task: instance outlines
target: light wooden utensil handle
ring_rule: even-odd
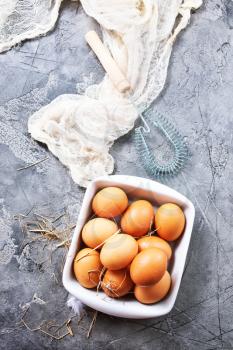
[[[118,90],[119,91],[123,93],[129,90],[130,90],[130,85],[125,76],[120,69],[115,61],[112,57],[108,49],[106,48],[96,32],[94,31],[90,31],[86,33],[85,38],[87,42],[95,53],[103,67],[109,76],[112,82]]]

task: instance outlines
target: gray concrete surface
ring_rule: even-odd
[[[148,320],[123,320],[99,314],[89,340],[86,336],[94,312],[90,309],[80,323],[74,318],[71,324],[74,334],[58,341],[39,331],[31,331],[20,322],[26,309],[25,322],[34,329],[43,321],[53,320],[60,325],[73,315],[66,305],[67,293],[62,286],[61,271],[65,248],[55,249],[56,242],[33,241],[20,230],[19,220],[14,219],[14,215],[29,213],[25,221],[31,220],[34,212],[54,218],[65,211],[69,217],[69,224],[75,223],[84,193],[70,178],[67,171],[44,146],[33,141],[27,133],[27,120],[30,114],[62,93],[82,92],[86,86],[101,79],[104,72],[84,42],[83,35],[91,22],[76,3],[64,2],[56,28],[47,36],[27,42],[0,56],[0,195],[1,199],[0,232],[0,349],[8,350],[61,349],[167,349],[171,350],[182,349],[233,349],[233,214],[233,166],[232,136],[233,122],[232,116],[233,104],[233,2],[229,0],[208,0],[192,18],[190,26],[180,36],[175,45],[170,64],[166,86],[156,103],[158,109],[174,120],[187,141],[192,155],[183,173],[167,183],[191,198],[196,208],[196,219],[184,275],[176,304],[171,313],[165,317]],[[111,150],[116,160],[116,173],[147,176],[138,161],[131,134],[120,139]],[[47,160],[36,166],[21,171],[17,169],[49,156]],[[52,262],[48,259],[53,248]],[[59,220],[65,225],[65,216]]]

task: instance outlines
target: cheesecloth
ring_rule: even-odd
[[[99,23],[101,28],[104,42],[109,49],[113,57],[130,83],[133,92],[129,95],[119,93],[106,74],[101,84],[89,86],[83,95],[73,94],[61,95],[32,115],[28,122],[28,129],[34,139],[46,144],[51,152],[65,165],[69,168],[73,180],[85,188],[91,180],[98,176],[112,173],[114,168],[114,160],[108,151],[116,139],[129,132],[133,127],[139,113],[146,109],[156,98],[163,88],[166,78],[169,60],[173,44],[180,31],[186,27],[190,19],[191,11],[196,9],[202,4],[202,0],[80,0],[85,12]],[[57,18],[61,0],[7,0],[0,0],[0,51],[6,50],[22,40],[44,34],[54,26]]]

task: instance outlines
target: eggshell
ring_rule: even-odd
[[[147,248],[139,253],[134,259],[131,264],[130,269],[130,274],[131,278],[135,284],[143,286],[153,284],[157,282],[161,279],[165,272],[167,268],[167,256],[162,249],[155,248]]]
[[[92,208],[96,215],[102,217],[106,218],[110,218],[115,217],[122,214],[124,212],[128,205],[128,199],[126,193],[121,189],[117,187],[106,187],[98,192],[94,197],[92,203]]]
[[[135,286],[134,293],[135,296],[138,301],[145,304],[150,304],[155,303],[163,299],[167,294],[170,288],[171,284],[171,279],[170,274],[166,271],[161,279],[156,283],[152,285],[148,286]]]
[[[96,248],[96,247],[101,245],[104,241],[117,232],[118,228],[117,224],[114,222],[108,219],[104,218],[95,218],[93,219],[88,221],[84,226],[82,232],[82,239],[85,244],[89,247],[92,248]]]
[[[150,202],[149,202],[145,200],[139,200],[137,201],[136,201],[131,204],[123,215],[121,221],[121,225],[122,231],[135,237],[139,237],[148,233],[150,229],[154,219],[154,211],[153,207]]]
[[[184,229],[185,223],[185,216],[182,210],[178,205],[172,203],[168,203],[159,207],[155,215],[155,225],[157,232],[158,235],[162,238],[168,241],[173,241],[179,238],[182,233]]]
[[[169,244],[164,240],[159,237],[155,236],[148,236],[140,238],[138,241],[137,241],[139,249],[139,253],[140,252],[145,249],[150,248],[154,248],[152,247],[158,248],[162,250],[166,253],[168,259],[170,259],[172,254],[172,250]]]
[[[100,278],[100,274],[103,267],[101,263],[100,258],[99,252],[93,250],[89,248],[85,248],[81,250],[80,250],[76,256],[74,260],[73,268],[74,272],[76,278],[83,287],[88,288],[93,288],[97,286],[99,282]]]
[[[109,239],[103,246],[100,253],[100,258],[103,265],[107,268],[111,270],[119,270],[127,267],[131,262],[137,253],[138,251],[138,246],[136,240],[132,236],[125,234],[117,234],[117,235]]]
[[[112,270],[107,270],[104,276],[103,280],[101,284],[102,288],[107,295],[113,298],[115,298],[123,296],[129,293],[130,291],[133,287],[133,283],[130,277],[129,271],[126,269],[121,269],[123,270],[110,271]]]

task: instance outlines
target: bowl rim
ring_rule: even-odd
[[[64,266],[62,279],[65,289],[82,302],[92,308],[110,315],[119,317],[139,319],[157,317],[168,314],[174,306],[180,286],[188,250],[191,238],[195,214],[195,208],[191,201],[186,197],[174,189],[151,179],[128,175],[111,175],[97,178],[90,183],[87,188],[82,202],[78,218]],[[74,256],[77,252],[77,244],[80,237],[81,231],[87,217],[89,209],[93,196],[101,186],[101,184],[106,184],[101,187],[114,186],[118,186],[124,189],[124,186],[129,186],[141,190],[145,190],[160,196],[167,196],[174,199],[173,202],[183,206],[186,212],[186,225],[184,233],[182,234],[181,241],[184,240],[182,254],[182,259],[179,258],[180,269],[177,272],[176,281],[172,290],[169,295],[169,300],[166,304],[162,301],[155,304],[147,305],[139,303],[135,300],[131,301],[112,299],[112,304],[103,296],[103,292],[97,294],[94,290],[85,289],[71,276]],[[128,303],[137,303],[134,308]],[[130,306],[130,310],[126,307],[127,305]],[[99,297],[101,293],[102,298]]]

